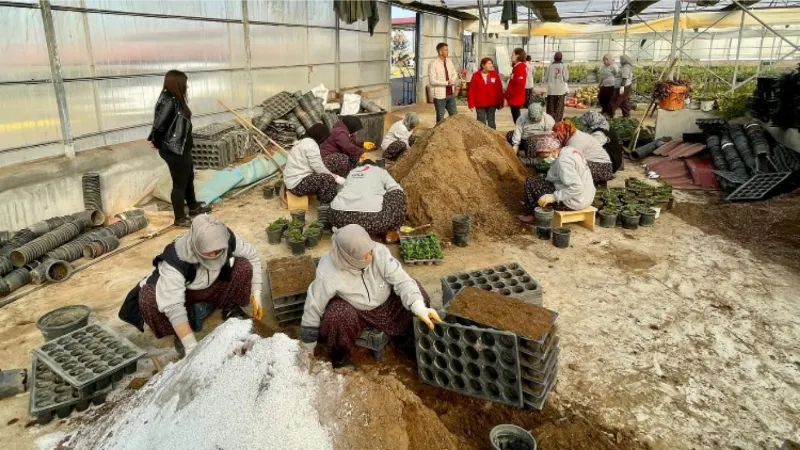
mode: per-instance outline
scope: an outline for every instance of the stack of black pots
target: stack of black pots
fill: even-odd
[[[82,175],[82,187],[84,203],[84,209],[91,210],[103,211],[99,174],[95,173],[87,173]]]
[[[452,220],[453,232],[453,242],[456,246],[465,247],[469,244],[469,238],[471,230],[471,218],[467,215],[462,214],[453,216]]]
[[[553,208],[549,207],[544,208],[540,207],[536,207],[534,211],[536,234],[539,239],[544,240],[550,240],[552,235],[552,221],[554,213]]]
[[[330,204],[321,204],[318,206],[317,221],[323,226],[323,230],[328,230],[331,228],[330,223]]]

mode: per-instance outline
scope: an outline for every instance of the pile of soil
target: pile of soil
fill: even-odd
[[[431,223],[433,230],[442,236],[448,237],[452,236],[452,215],[467,214],[471,217],[473,229],[494,236],[505,236],[518,233],[523,230],[514,217],[521,211],[526,170],[514,153],[502,134],[465,115],[457,115],[440,122],[429,133],[421,133],[411,149],[389,170],[393,177],[402,185],[407,197],[407,217],[412,225],[417,226]]]
[[[686,203],[677,203],[671,212],[685,221],[709,234],[723,236],[738,243],[761,258],[800,270],[800,197],[800,193],[795,192],[779,196],[763,202],[706,204]]]
[[[301,257],[288,257],[272,260],[267,263],[267,270],[270,278],[271,286],[271,291],[273,299],[305,292],[315,277],[316,269],[313,260],[310,256],[305,256]]]
[[[468,287],[460,292],[448,306],[448,311],[490,327],[512,332],[523,337],[536,340],[549,331],[552,326],[551,312],[541,306],[529,304],[517,299],[474,287]]]

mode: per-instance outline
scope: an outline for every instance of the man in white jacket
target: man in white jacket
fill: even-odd
[[[428,69],[428,77],[436,113],[436,119],[437,123],[444,119],[445,110],[451,116],[457,115],[457,111],[455,97],[455,91],[459,78],[459,74],[451,60],[448,59],[449,51],[447,44],[443,42],[436,46],[439,57],[430,63]]]

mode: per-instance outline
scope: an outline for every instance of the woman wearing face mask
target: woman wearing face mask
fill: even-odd
[[[412,139],[412,132],[419,124],[419,120],[417,114],[413,112],[409,112],[405,116],[403,120],[399,121],[392,125],[382,140],[381,146],[384,158],[392,161],[396,160],[413,144]]]
[[[594,199],[595,189],[587,163],[580,150],[570,147],[561,148],[559,140],[551,136],[544,136],[537,141],[537,153],[543,157],[555,158],[545,178],[536,175],[530,176],[526,180],[524,197],[527,216],[518,216],[519,221],[530,223],[534,221],[533,212],[536,206],[544,207],[550,205],[559,210],[579,210],[589,207]]]
[[[187,75],[179,70],[170,70],[165,74],[162,92],[156,102],[154,122],[148,140],[152,148],[157,149],[161,158],[167,163],[172,180],[171,200],[174,213],[174,226],[188,228],[191,224],[191,217],[212,211],[210,207],[203,207],[196,199],[193,183],[193,164],[191,153],[193,145],[192,134],[191,111],[188,105],[187,94]],[[185,214],[184,203],[189,206],[189,217]]]
[[[611,105],[611,101],[614,95],[615,89],[619,87],[617,77],[619,72],[619,68],[611,55],[607,54],[603,56],[603,65],[599,71],[600,84],[598,94],[598,102],[601,108],[602,114],[610,117],[612,116]]]
[[[509,131],[506,136],[508,141],[512,146],[515,152],[521,150],[527,154],[529,149],[530,138],[544,133],[550,131],[555,124],[554,119],[549,115],[543,112],[542,104],[535,102],[529,105],[527,113],[520,116],[513,131]]]
[[[128,295],[119,314],[121,319],[143,330],[146,323],[158,339],[174,334],[177,348],[182,347],[188,354],[197,344],[190,321],[191,311],[204,310],[206,316],[214,309],[223,309],[223,317],[247,317],[240,308],[250,303],[253,317],[260,320],[263,314],[260,294],[262,282],[261,262],[257,251],[254,247],[237,236],[213,216],[204,213],[192,221],[190,230],[165,247],[162,253],[153,260],[154,268],[151,274],[144,278]]]
[[[553,61],[547,69],[545,77],[547,84],[547,112],[558,122],[562,120],[565,106],[565,99],[569,89],[567,82],[569,81],[569,74],[567,65],[562,63],[562,53],[557,51],[554,55]]]
[[[331,172],[342,177],[346,177],[350,170],[356,167],[360,158],[366,150],[372,150],[375,146],[370,142],[359,143],[355,135],[363,126],[359,118],[351,116],[345,116],[340,120],[331,128],[329,137],[320,145],[320,151],[323,161]]]
[[[502,82],[499,75],[495,70],[491,58],[486,57],[481,60],[481,70],[474,73],[470,82],[467,95],[469,109],[476,111],[478,121],[489,126],[491,128],[496,129],[495,112],[503,107],[504,101],[502,86]]]
[[[296,196],[316,195],[321,203],[330,203],[337,194],[336,186],[344,184],[345,180],[342,176],[332,173],[326,166],[321,157],[319,144],[325,141],[330,134],[325,125],[318,123],[308,129],[305,137],[295,144],[290,151],[284,170],[284,182],[287,188]]]
[[[402,349],[413,354],[414,345],[413,340],[412,318],[416,316],[431,329],[441,320],[435,310],[429,308],[430,299],[424,289],[404,271],[401,265],[384,245],[373,242],[361,226],[353,224],[337,230],[333,236],[331,250],[320,259],[315,279],[309,287],[301,324],[303,345],[313,352],[318,340],[324,341],[334,368],[349,364],[351,352],[356,340],[367,326],[380,330],[395,339]]]
[[[578,130],[572,122],[567,121],[563,121],[556,124],[553,129],[557,137],[563,146],[568,146],[578,149],[584,157],[591,171],[592,177],[595,183],[600,183],[605,182],[613,178],[614,174],[613,166],[610,155],[603,146],[591,135],[585,132]]]

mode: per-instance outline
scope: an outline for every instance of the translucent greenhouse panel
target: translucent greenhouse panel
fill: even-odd
[[[0,85],[0,96],[3,100],[3,108],[0,108],[0,150],[31,145],[60,140],[61,138],[59,117],[52,84],[25,84]]]
[[[98,112],[95,105],[95,96],[92,81],[74,81],[65,83],[65,88],[70,122],[72,129],[73,136],[80,136],[86,134],[93,133],[101,130],[98,121]]]
[[[308,24],[310,26],[316,26],[335,27],[336,23],[336,15],[333,9],[333,0],[313,0],[307,2]]]
[[[254,96],[254,103],[259,104],[268,98],[282,91],[294,92],[299,90],[304,92],[321,83],[331,87],[335,85],[335,65],[318,65],[309,67],[295,67],[252,70]]]
[[[251,40],[252,65],[259,68],[272,67],[302,65],[308,64],[307,50],[308,46],[308,35],[305,27],[291,27],[253,24],[250,28]]]
[[[306,1],[289,0],[279,0],[275,1],[248,1],[249,17],[251,21],[256,21],[278,23],[289,24],[306,25],[308,16],[307,11],[308,6]]]
[[[0,50],[3,56],[0,60],[0,81],[13,81],[39,79],[50,79],[51,75],[46,43],[43,28],[40,10],[0,6],[0,38]]]
[[[340,64],[340,82],[343,89],[367,86],[381,84],[387,84],[388,61],[372,62],[344,63]]]
[[[335,63],[335,56],[336,34],[336,30],[313,28],[307,28],[308,38],[308,64],[331,64]]]
[[[85,0],[85,8],[125,12],[168,15],[224,19],[242,19],[241,1],[224,1],[220,2],[198,1],[181,1],[159,0],[138,1],[134,0]],[[51,0],[51,4],[58,6],[83,7],[81,0]]]
[[[390,28],[390,10],[388,4],[383,2],[378,2],[377,7],[378,5],[379,20],[374,31],[376,33],[387,33]],[[360,20],[351,24],[347,24],[343,22],[340,22],[340,29],[345,30],[350,30],[368,32],[368,22]]]

